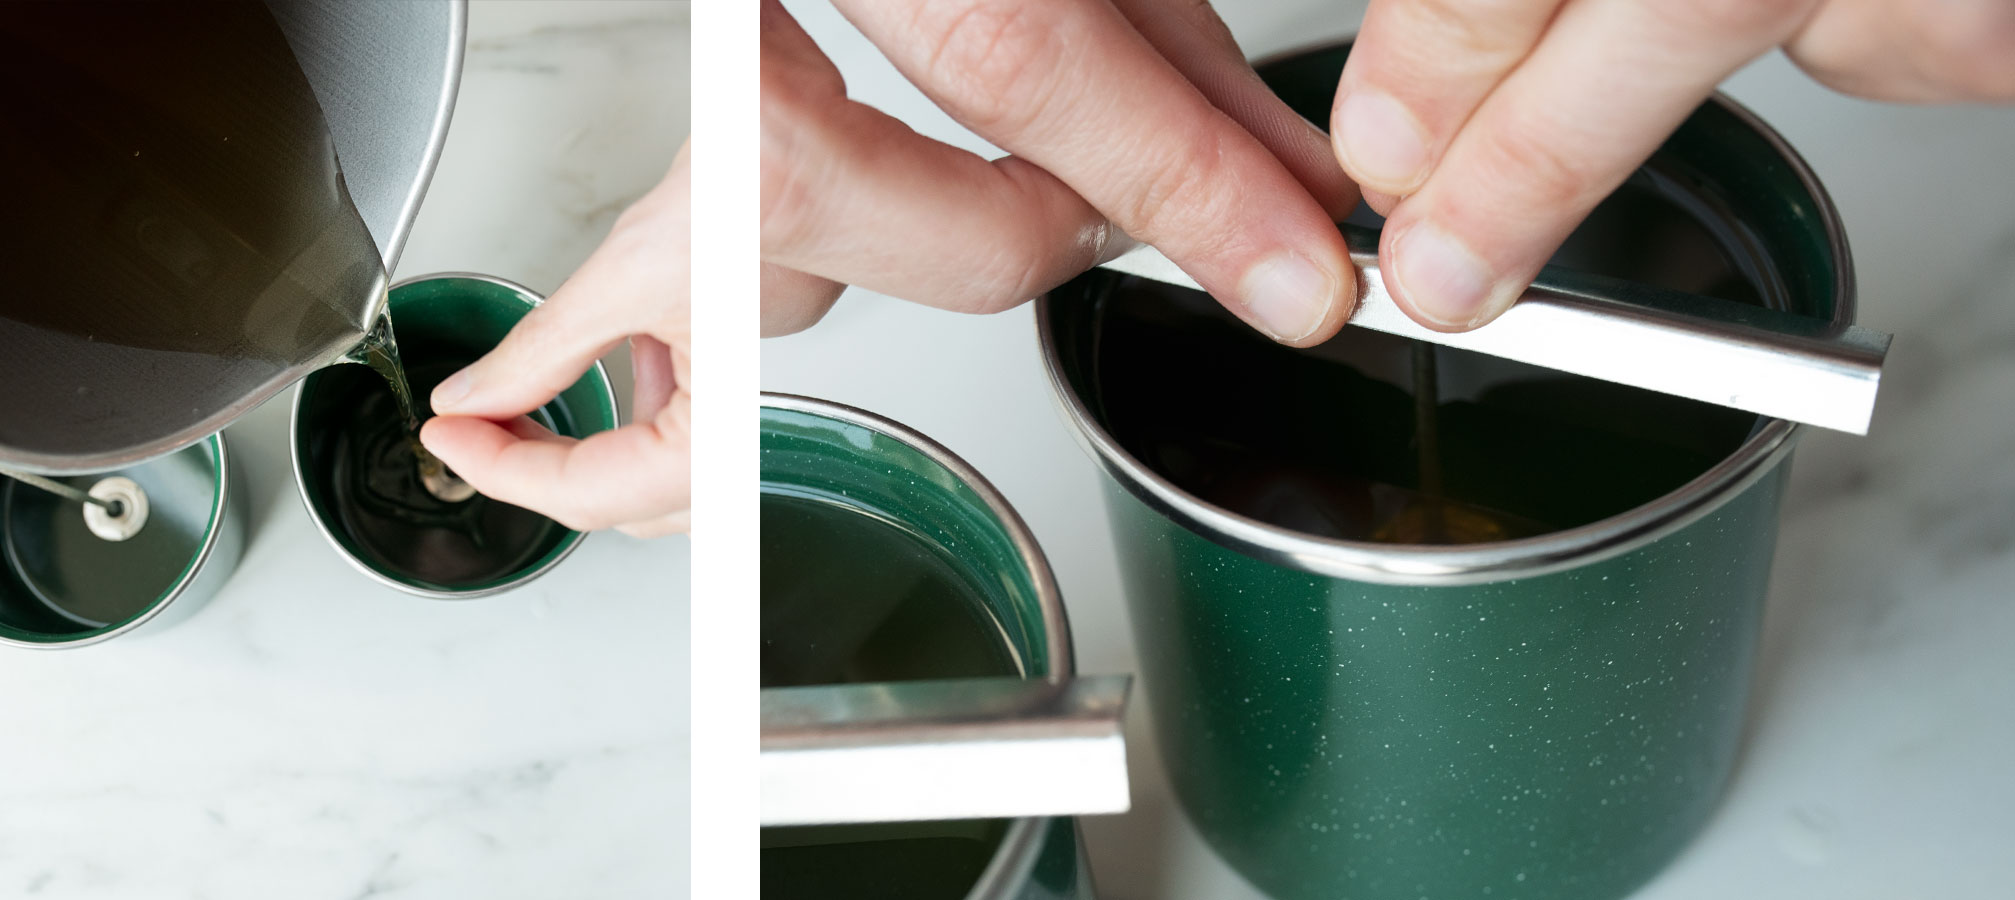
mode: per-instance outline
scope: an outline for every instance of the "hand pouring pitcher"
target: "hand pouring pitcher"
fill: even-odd
[[[15,284],[0,313],[0,467],[57,474],[105,471],[160,457],[217,431],[305,375],[351,352],[381,315],[388,271],[396,262],[444,141],[464,50],[466,10],[462,0],[363,4],[319,0],[193,6],[169,18],[96,3],[27,6],[0,27],[0,92],[16,127],[0,156],[17,196],[1,243]]]

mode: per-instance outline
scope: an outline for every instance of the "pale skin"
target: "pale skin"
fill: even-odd
[[[1356,303],[1356,279],[1333,223],[1362,199],[1388,218],[1379,249],[1387,284],[1403,311],[1430,329],[1460,332],[1485,325],[1508,307],[1569,232],[1735,70],[1777,47],[1822,84],[1852,95],[1903,102],[2015,101],[2015,3],[2008,0],[1373,0],[1343,77],[1327,135],[1267,94],[1208,3],[1197,0],[835,0],[834,5],[947,114],[1012,155],[994,162],[918,135],[882,113],[847,99],[839,73],[775,0],[762,10],[763,333],[783,334],[813,325],[848,284],[935,306],[978,313],[1004,310],[1051,288],[1114,252],[1116,231],[1157,246],[1239,317],[1281,343],[1306,348],[1334,336]]]
[[[641,538],[686,531],[690,521],[689,447],[691,430],[689,281],[690,179],[687,148],[682,148],[664,180],[620,215],[609,236],[558,290],[519,324],[497,348],[438,386],[430,398],[436,416],[425,423],[420,436],[426,447],[483,495],[534,510],[580,531],[613,528]],[[635,382],[631,423],[579,440],[556,436],[525,417],[577,380],[596,361],[625,340],[631,345]]]

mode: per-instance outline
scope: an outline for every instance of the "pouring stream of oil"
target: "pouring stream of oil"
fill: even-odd
[[[1415,444],[1419,474],[1417,494],[1373,533],[1373,540],[1391,543],[1418,544],[1461,544],[1503,540],[1509,535],[1505,523],[1493,512],[1447,497],[1439,433],[1440,399],[1436,344],[1415,340],[1411,342]]]
[[[366,365],[385,379],[392,392],[407,433],[407,443],[415,458],[422,485],[426,491],[441,500],[453,503],[464,502],[475,494],[474,488],[454,474],[445,464],[422,444],[418,437],[422,422],[398,347],[391,317],[388,310],[360,343],[344,357],[344,361]]]

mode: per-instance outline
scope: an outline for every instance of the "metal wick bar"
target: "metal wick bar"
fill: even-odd
[[[761,824],[768,826],[1120,813],[1130,808],[1122,719],[1132,676],[1091,676],[1058,682],[1038,679],[988,678],[766,689],[761,692]]]
[[[71,501],[95,505],[116,516],[120,511],[115,506],[114,502],[92,496],[83,491],[42,476],[6,469],[0,469],[0,474],[65,498]]]
[[[1438,333],[1412,321],[1394,303],[1378,270],[1376,230],[1342,225],[1354,262],[1364,272],[1359,303],[1350,320],[1352,325],[1854,434],[1867,433],[1891,336],[1856,326],[1840,327],[1809,317],[1547,266],[1515,306],[1486,326],[1463,334]],[[1156,249],[1141,244],[1104,264],[1105,268],[1193,289],[1202,288]]]

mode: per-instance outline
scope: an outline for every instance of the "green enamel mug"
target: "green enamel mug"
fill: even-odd
[[[1800,428],[1785,422],[1534,368],[1501,385],[1477,380],[1494,360],[1439,347],[1438,434],[1421,425],[1405,353],[1354,327],[1323,348],[1298,352],[1254,336],[1203,295],[1095,269],[1040,299],[1037,330],[1051,383],[1067,424],[1099,465],[1157,739],[1181,807],[1213,848],[1256,887],[1281,900],[1477,897],[1605,900],[1627,894],[1665,866],[1703,826],[1730,776],[1744,718],[1790,451]],[[1570,241],[1555,263],[1800,313],[1829,328],[1852,322],[1854,290],[1848,252],[1835,210],[1810,170],[1764,123],[1719,96],[1704,105]],[[1439,444],[1446,489],[1545,524],[1500,517],[1471,542],[1398,542],[1365,530],[1405,487],[1427,492],[1422,443]],[[1325,120],[1348,47],[1294,53],[1258,67],[1277,94],[1310,120]],[[1334,476],[1337,463],[1368,474],[1365,484]],[[1346,371],[1331,344],[1365,354]],[[1240,455],[1266,435],[1269,456]]]
[[[409,529],[391,528],[412,512],[382,499],[403,487],[416,497],[418,480],[410,452],[399,445],[354,445],[344,439],[359,428],[349,417],[359,402],[391,406],[391,392],[380,375],[361,364],[344,364],[318,370],[302,380],[292,411],[291,450],[297,485],[316,527],[353,568],[376,582],[410,594],[437,599],[467,599],[497,594],[523,585],[558,566],[586,536],[549,519],[480,496],[426,511],[440,521]],[[445,272],[402,280],[390,289],[388,306],[415,401],[423,406],[435,383],[500,344],[507,332],[544,300],[529,288],[494,276]],[[530,417],[549,431],[565,437],[581,438],[619,426],[614,390],[600,362]],[[353,482],[348,473],[353,468],[368,471]]]
[[[763,687],[988,676],[1069,678],[1074,669],[1068,625],[1056,583],[1034,538],[1002,496],[964,461],[926,437],[887,419],[824,400],[765,393],[761,417]],[[1091,900],[1094,889],[1073,818],[1035,817],[1008,820],[779,827],[762,830],[762,894],[768,900],[872,898],[915,900]]]

